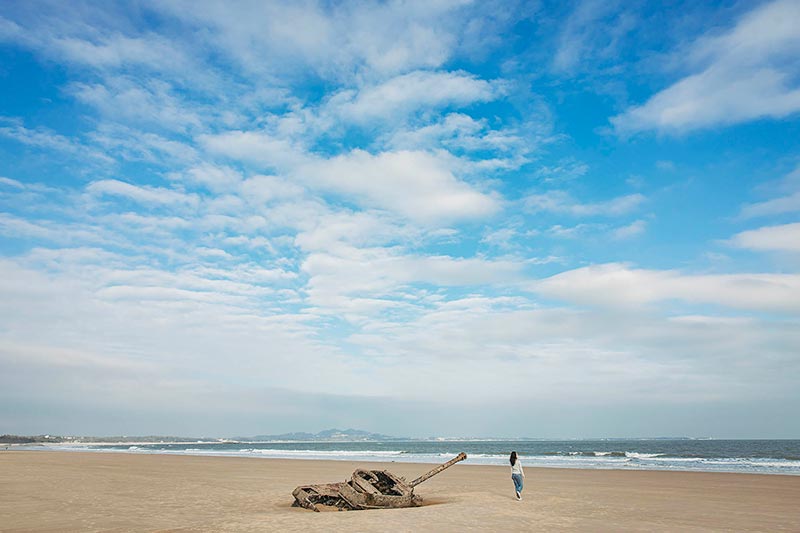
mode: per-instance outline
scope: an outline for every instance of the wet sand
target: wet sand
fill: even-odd
[[[315,513],[290,506],[294,487],[303,483],[343,481],[358,467],[389,469],[412,480],[433,466],[403,463],[357,463],[353,462],[41,451],[0,451],[0,531],[15,531],[521,531],[800,531],[800,476],[672,472],[550,469],[526,467],[526,482],[523,501],[516,501],[508,467],[459,464],[419,486],[415,491],[425,499],[424,507],[395,510]]]

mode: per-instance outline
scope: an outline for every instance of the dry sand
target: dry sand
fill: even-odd
[[[185,531],[573,531],[800,531],[800,476],[667,472],[579,470],[528,468],[523,501],[515,500],[508,467],[457,465],[418,487],[416,492],[425,498],[426,506],[412,509],[317,513],[290,507],[293,488],[302,483],[344,481],[357,466],[389,469],[410,479],[426,471],[433,465],[372,463],[100,453],[0,451],[0,531],[143,531],[162,530]]]

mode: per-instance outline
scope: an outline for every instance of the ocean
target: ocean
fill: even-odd
[[[525,466],[596,469],[699,471],[800,475],[800,440],[737,440],[637,439],[631,440],[609,439],[598,440],[405,440],[358,442],[233,442],[70,444],[27,446],[17,448],[152,454],[166,454],[295,459],[311,459],[388,462],[441,463],[463,451],[468,455],[467,464],[507,465],[510,451],[517,451]]]

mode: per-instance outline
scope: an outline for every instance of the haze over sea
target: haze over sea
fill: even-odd
[[[571,440],[509,440],[447,439],[443,440],[411,440],[336,442],[241,442],[137,443],[47,445],[47,449],[133,453],[252,457],[260,458],[346,460],[356,461],[438,463],[443,462],[463,451],[469,456],[465,464],[507,465],[509,452],[515,449],[528,467],[705,471],[800,475],[800,440],[627,439]]]

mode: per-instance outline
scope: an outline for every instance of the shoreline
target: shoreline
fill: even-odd
[[[219,460],[253,460],[283,462],[306,462],[367,465],[371,468],[390,469],[395,465],[400,465],[430,469],[432,465],[440,464],[435,462],[393,461],[367,460],[361,461],[348,458],[336,459],[329,459],[294,457],[267,457],[256,455],[227,455],[208,453],[189,453],[181,452],[112,450],[58,450],[54,449],[32,450],[24,449],[14,450],[0,448],[0,452],[29,453],[49,453],[70,454],[74,453],[103,455],[116,454],[142,457],[153,456],[205,458]],[[567,472],[576,471],[599,472],[642,473],[706,474],[721,475],[748,476],[780,476],[792,478],[800,478],[800,474],[786,473],[691,470],[635,468],[591,468],[578,466],[572,467],[541,465],[526,463],[522,466],[527,470],[563,471]],[[481,467],[508,469],[508,465],[490,464],[479,464],[462,461],[459,466],[472,468]],[[520,460],[525,460],[526,456],[520,456]]]
[[[218,531],[313,531],[407,531],[427,529],[434,531],[493,530],[565,531],[648,530],[658,531],[723,529],[741,531],[800,530],[800,477],[788,475],[632,470],[604,470],[525,467],[526,483],[522,502],[515,500],[507,466],[458,464],[420,485],[416,491],[425,501],[423,507],[389,510],[318,513],[291,507],[291,492],[297,485],[343,481],[357,468],[387,469],[410,480],[428,470],[431,464],[279,459],[250,461],[245,457],[204,456],[19,450],[0,454],[0,521],[4,528],[35,530],[124,530],[183,529]]]
[[[226,458],[299,461],[348,462],[360,462],[380,464],[408,464],[431,465],[446,461],[447,456],[428,461],[417,461],[412,458],[408,460],[400,459],[384,459],[369,455],[360,457],[348,455],[325,457],[317,455],[294,455],[290,453],[277,453],[271,456],[259,453],[251,453],[217,450],[177,450],[117,449],[81,449],[80,446],[99,446],[103,447],[122,446],[140,446],[170,444],[182,445],[201,444],[219,444],[215,442],[183,442],[179,443],[127,442],[118,443],[52,443],[8,444],[0,446],[0,452],[25,452],[40,453],[45,452],[76,453],[121,454],[144,456],[150,455]],[[542,464],[531,460],[536,456],[520,455],[526,467],[553,470],[618,471],[623,472],[671,472],[784,476],[800,478],[800,471],[789,472],[771,471],[742,471],[741,469],[672,467],[659,467],[652,465],[643,465],[623,467],[615,465],[562,465]],[[461,465],[466,466],[488,466],[503,467],[505,462],[468,462],[469,458]],[[232,444],[256,444],[255,443],[237,443]]]

